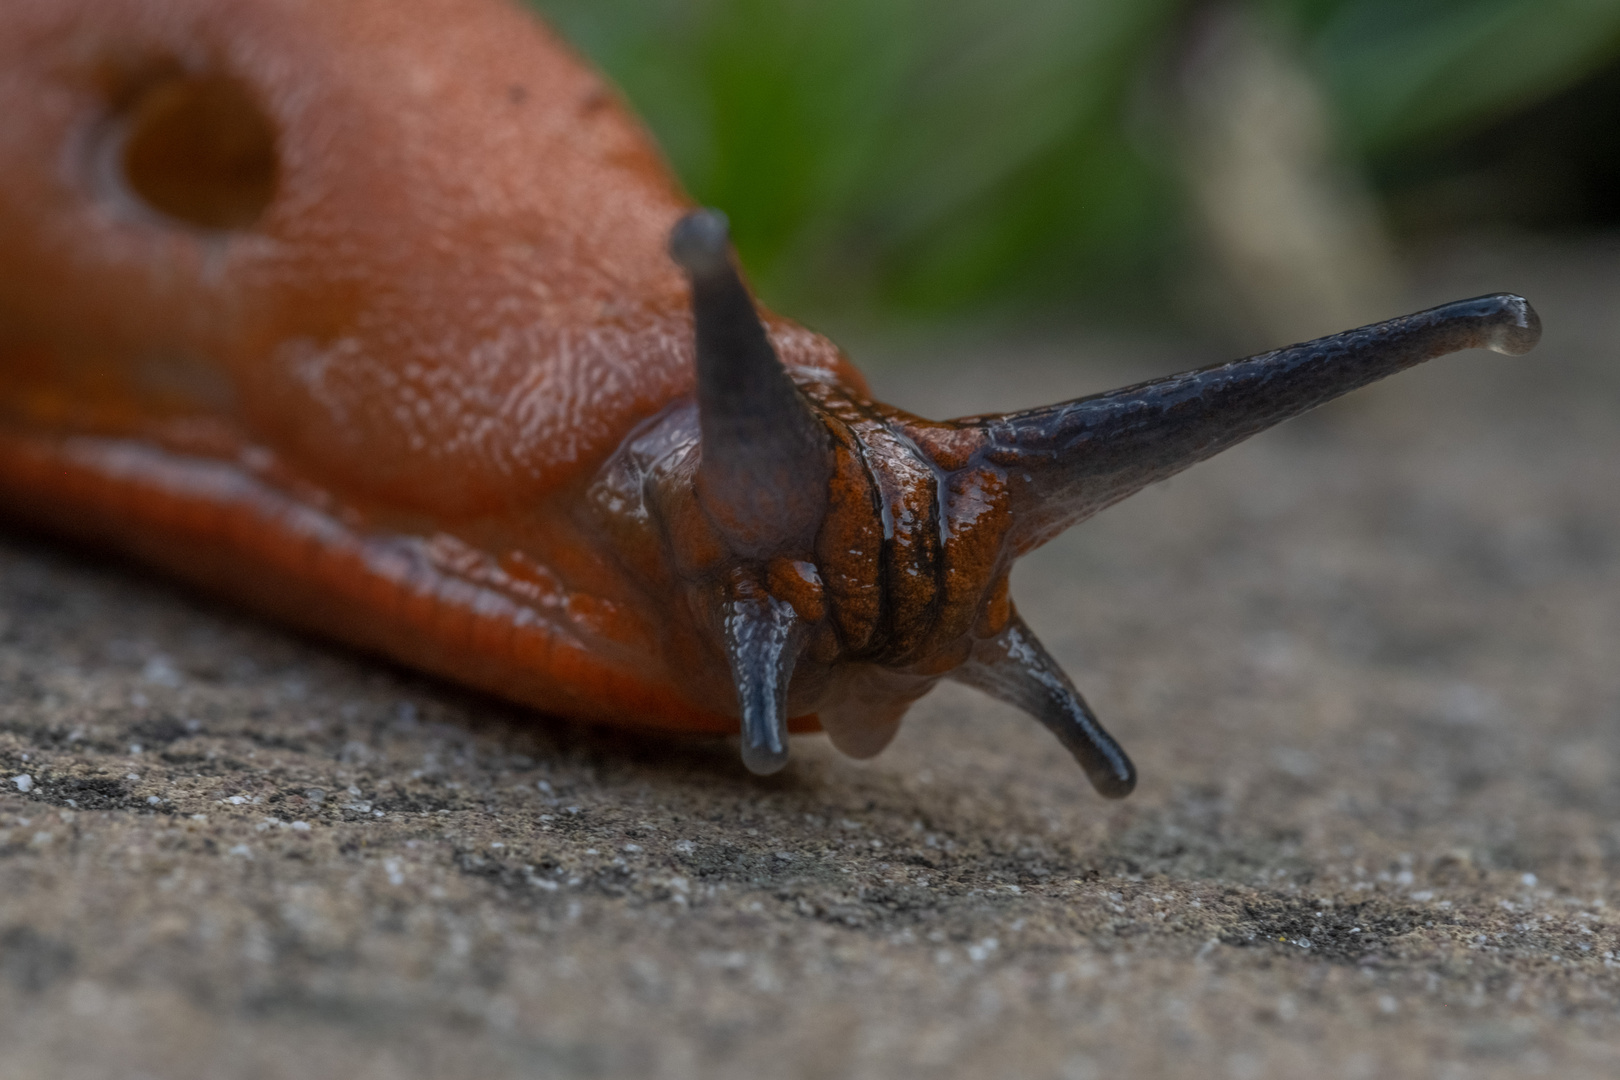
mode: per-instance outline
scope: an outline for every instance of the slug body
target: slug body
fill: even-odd
[[[935,423],[870,401],[861,377],[827,340],[755,308],[731,257],[722,217],[693,210],[613,91],[526,14],[493,0],[14,0],[0,26],[0,99],[13,104],[0,136],[0,507],[7,515],[116,548],[278,617],[559,715],[695,732],[741,732],[744,761],[762,773],[784,764],[789,731],[825,730],[843,751],[870,756],[889,741],[909,704],[951,676],[1025,708],[1060,737],[1104,795],[1128,794],[1136,774],[1007,599],[1011,562],[1089,514],[1271,425],[1382,376],[1461,347],[1523,353],[1539,332],[1534,312],[1517,296],[1482,297],[1314,342],[1043,409]]]

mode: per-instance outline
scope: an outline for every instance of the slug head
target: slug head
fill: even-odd
[[[691,280],[696,334],[697,392],[642,425],[599,478],[591,499],[651,588],[684,592],[697,640],[675,665],[695,696],[739,716],[744,762],[757,773],[775,772],[788,760],[788,718],[814,713],[834,744],[854,757],[875,754],[892,738],[907,707],[942,678],[953,678],[1019,706],[1053,731],[1103,796],[1124,797],[1136,784],[1131,762],[1018,615],[1007,593],[1013,559],[1105,506],[1283,420],[1368,382],[1444,353],[1475,346],[1517,355],[1535,344],[1540,322],[1524,299],[1505,294],[1464,301],[1306,344],[1037,410],[936,422],[873,402],[821,371],[785,368],[772,348],[727,243],[725,218],[709,210],[683,217],[670,236],[670,252]]]
[[[979,426],[931,422],[870,401],[822,370],[785,368],[774,351],[731,255],[723,216],[702,210],[683,219],[671,234],[670,251],[692,282],[697,374],[695,400],[678,401],[634,433],[600,477],[591,494],[597,520],[616,532],[615,546],[653,590],[684,594],[695,639],[673,647],[690,653],[672,663],[694,697],[739,715],[744,760],[754,772],[772,773],[786,763],[788,718],[814,714],[839,750],[868,757],[890,742],[907,707],[942,678],[955,677],[1017,700],[1056,727],[1106,794],[1125,794],[1135,781],[1129,762],[1017,618],[1006,591],[1015,544],[1009,471],[985,459],[991,444]],[[992,675],[1020,665],[1030,678]]]

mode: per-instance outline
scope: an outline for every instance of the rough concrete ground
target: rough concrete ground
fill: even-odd
[[[892,750],[863,766],[807,738],[782,776],[750,778],[729,746],[579,731],[281,630],[127,568],[15,534],[0,540],[0,1078],[965,1077],[1615,1076],[1620,1063],[1620,367],[1615,366],[1620,249],[1457,255],[1427,289],[1433,299],[1515,286],[1535,299],[1549,326],[1544,349],[1519,361],[1478,354],[1439,362],[1253,442],[1109,512],[1029,559],[1014,580],[1021,608],[1134,755],[1145,779],[1125,804],[1100,801],[1036,723],[949,686],[920,704]],[[1088,352],[1134,355],[1137,367],[1074,364],[1064,350],[978,346],[937,368],[891,370],[878,380],[886,398],[936,415],[1031,404],[1216,357],[1093,343]]]

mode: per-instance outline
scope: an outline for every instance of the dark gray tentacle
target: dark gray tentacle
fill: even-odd
[[[701,428],[701,455],[697,484],[701,504],[736,554],[757,559],[808,545],[824,515],[832,461],[828,434],[815,418],[773,348],[731,254],[725,216],[702,209],[685,216],[672,230],[668,249],[690,279],[696,335],[697,394]]]
[[[1098,793],[1109,798],[1121,798],[1131,793],[1136,783],[1136,769],[1124,751],[1102,726],[1087,703],[1023,621],[1016,614],[997,637],[980,643],[967,663],[954,670],[949,677],[1028,712],[1052,732],[1079,763]]]
[[[749,770],[762,776],[777,772],[786,765],[789,753],[786,707],[787,692],[803,641],[805,626],[789,604],[761,593],[737,598],[728,603],[722,621],[723,642],[737,691],[741,715],[741,757]]]
[[[1253,357],[1220,364],[1052,406],[1002,416],[968,418],[958,422],[979,426],[987,437],[986,458],[1008,470],[1013,496],[1015,550],[1028,551],[1088,516],[1276,424],[1362,386],[1425,361],[1463,349],[1483,347],[1512,356],[1528,352],[1540,337],[1540,319],[1525,299],[1510,293],[1466,300]]]

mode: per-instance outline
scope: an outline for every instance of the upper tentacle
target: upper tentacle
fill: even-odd
[[[1035,548],[1070,526],[1150,484],[1166,478],[1261,431],[1355,389],[1425,361],[1463,349],[1482,347],[1513,356],[1529,351],[1540,337],[1540,320],[1527,301],[1513,294],[1496,294],[1458,302],[1272,352],[1179,374],[1060,404],[1001,416],[968,418],[958,423],[981,432],[985,458],[1009,471],[1013,496],[1013,542],[1018,553]]]
[[[702,209],[685,216],[671,232],[670,253],[690,277],[696,333],[697,394],[701,429],[701,460],[696,482],[703,508],[736,554],[757,559],[808,548],[826,512],[832,457],[829,438],[786,371],[771,344],[731,255],[724,215]]]

